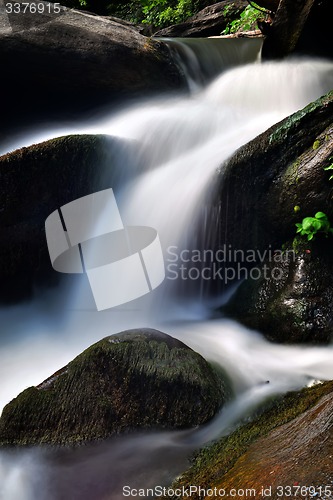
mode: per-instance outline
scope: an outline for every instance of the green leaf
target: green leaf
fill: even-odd
[[[319,220],[313,220],[312,225],[312,226],[316,233],[317,232],[322,229],[323,225],[321,221]]]
[[[327,218],[327,215],[325,213],[321,212],[317,212],[315,215],[315,218],[318,219]]]
[[[312,225],[314,218],[312,217],[306,217],[308,218],[304,218],[302,222],[302,226],[304,230],[307,230],[311,228],[312,226]]]
[[[307,238],[309,242],[310,241],[314,238],[314,233],[310,233],[312,234],[309,234]]]

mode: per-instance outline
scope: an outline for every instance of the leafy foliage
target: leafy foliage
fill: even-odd
[[[328,171],[333,170],[333,163],[329,165],[330,166],[324,167],[325,172],[326,171]],[[331,176],[330,174],[329,180],[332,180],[333,178],[333,173]]]
[[[63,0],[63,5],[93,12],[102,15],[112,15],[127,20],[136,24],[142,23],[151,25],[156,28],[160,28],[181,22],[212,3],[208,0],[130,0],[123,2],[114,2],[106,0]]]
[[[301,236],[306,236],[308,241],[313,240],[318,233],[324,234],[327,238],[328,235],[333,233],[333,229],[330,224],[330,223],[326,214],[322,212],[317,212],[314,217],[305,217],[301,223],[296,223],[297,231]]]
[[[223,35],[235,33],[239,31],[250,31],[253,27],[257,25],[257,21],[263,17],[263,12],[249,5],[243,11],[240,15],[240,17],[229,23],[225,29],[222,33]]]
[[[144,23],[152,24],[155,26],[161,27],[166,25],[175,24],[183,21],[193,14],[195,1],[191,0],[180,0],[172,2],[165,0],[141,0],[143,14],[145,15]]]

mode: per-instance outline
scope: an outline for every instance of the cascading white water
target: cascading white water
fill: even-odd
[[[188,85],[191,91],[197,91],[223,71],[235,66],[245,64],[259,59],[259,55],[262,45],[262,38],[246,39],[225,39],[222,41],[217,36],[212,38],[191,38],[185,39],[183,38],[163,39],[169,46],[174,55],[175,60],[179,63],[186,77]]]
[[[3,404],[29,385],[37,384],[62,366],[94,341],[127,328],[142,326],[153,327],[175,336],[210,359],[222,364],[231,379],[236,397],[209,425],[195,431],[146,434],[109,443],[90,449],[73,452],[65,460],[38,450],[0,455],[0,500],[56,500],[60,499],[101,500],[111,488],[113,499],[123,498],[121,488],[126,484],[142,487],[167,482],[185,466],[189,451],[229,430],[254,407],[263,402],[268,396],[303,386],[312,379],[333,379],[333,349],[276,346],[269,343],[259,335],[226,320],[206,320],[209,312],[204,305],[180,303],[177,297],[177,311],[173,306],[173,294],[163,295],[164,284],[160,287],[165,315],[156,307],[156,302],[138,301],[131,306],[99,313],[89,310],[66,311],[67,316],[61,324],[57,310],[57,322],[45,312],[45,297],[38,297],[34,303],[2,311],[2,324],[15,333],[16,338],[8,338],[0,353],[0,366],[2,377]],[[81,132],[105,133],[137,140],[142,148],[140,154],[146,161],[146,170],[116,193],[124,223],[131,225],[150,225],[158,230],[165,252],[170,245],[182,248],[185,234],[190,233],[200,201],[209,188],[213,173],[236,149],[276,122],[312,101],[333,87],[333,64],[328,62],[304,60],[278,63],[254,64],[234,69],[220,76],[206,88],[192,96],[157,100],[135,106],[99,123],[82,126]],[[54,295],[50,293],[49,300],[54,301]],[[18,318],[25,318],[21,325]]]

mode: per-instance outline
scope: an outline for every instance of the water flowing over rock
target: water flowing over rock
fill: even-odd
[[[51,269],[45,235],[45,220],[54,210],[76,198],[116,185],[117,168],[123,161],[127,164],[133,164],[134,146],[127,142],[126,146],[120,139],[104,136],[77,135],[59,138],[18,150],[0,157],[0,181],[2,187],[0,233],[1,248],[0,271],[1,280],[0,289],[0,301],[14,301],[32,294],[34,284],[56,282],[60,277]]]
[[[328,180],[328,175],[322,168],[329,165],[329,159],[332,154],[332,126],[333,92],[331,92],[272,127],[237,151],[221,170],[219,185],[217,180],[217,190],[221,205],[220,232],[234,248],[253,249],[265,249],[270,245],[278,247],[295,235],[295,223],[319,210],[324,211],[329,217],[333,217],[333,208],[330,196],[332,186]],[[299,205],[301,210],[295,214],[294,207]]]
[[[225,400],[226,391],[222,376],[198,354],[181,342],[159,331],[147,329],[137,329],[107,337],[87,349],[70,363],[36,387],[30,387],[5,407],[0,420],[0,441],[1,445],[52,444],[78,444],[83,442],[104,439],[114,434],[141,429],[186,428],[202,424],[214,416]]]
[[[52,114],[68,116],[70,113],[89,109],[94,106],[104,104],[129,94],[176,90],[184,87],[184,82],[165,45],[140,35],[133,27],[91,14],[61,7],[55,13],[54,4],[40,3],[45,8],[43,13],[30,12],[29,6],[23,14],[23,6],[19,14],[13,11],[6,16],[8,28],[0,30],[1,49],[0,62],[2,68],[7,68],[2,73],[2,90],[6,97],[2,107],[3,122],[16,124],[19,116],[21,120],[29,113],[33,116],[40,114],[49,118]],[[20,82],[20,91],[16,82]]]
[[[223,227],[228,227],[228,240],[237,248],[262,248],[281,249],[283,244],[297,233],[295,224],[322,211],[333,219],[332,188],[328,173],[323,169],[331,163],[333,130],[332,119],[333,94],[331,93],[272,128],[241,149],[228,163],[222,191],[222,199],[228,194],[229,201],[225,209]],[[290,343],[297,342],[329,342],[333,329],[333,319],[331,307],[333,293],[331,237],[321,243],[319,234],[318,242],[298,244],[294,254],[292,245],[284,247],[286,253],[265,261],[266,273],[260,264],[261,274],[244,282],[227,307],[228,311],[247,325],[263,332],[271,340]]]
[[[284,398],[277,400],[259,417],[241,427],[228,437],[223,438],[197,455],[192,467],[176,481],[172,488],[187,488],[191,485],[199,485],[204,489],[231,491],[247,491],[252,498],[270,498],[275,499],[288,497],[288,492],[292,491],[295,498],[300,498],[309,494],[309,498],[324,498],[331,489],[332,479],[331,457],[333,450],[332,441],[333,382],[328,382],[311,388],[287,394]],[[191,497],[197,500],[203,498],[198,492],[194,492]],[[216,494],[209,497],[216,499],[225,496]],[[171,496],[173,500],[187,497],[186,496]]]
[[[219,36],[229,23],[236,19],[247,6],[248,4],[246,0],[233,0],[231,3],[229,0],[225,0],[207,7],[187,20],[185,22],[162,29],[156,32],[153,36],[162,37],[200,37]]]

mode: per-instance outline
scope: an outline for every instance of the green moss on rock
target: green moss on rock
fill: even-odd
[[[216,204],[211,209],[211,218],[218,212],[219,216],[219,226],[206,246],[226,243],[236,249],[258,249],[262,251],[270,246],[278,248],[295,234],[295,224],[300,219],[322,209],[330,218],[333,214],[332,189],[323,170],[333,153],[332,147],[333,127],[332,119],[333,107],[333,91],[282,121],[240,148],[220,170],[215,181],[216,189]],[[321,142],[318,150],[313,150],[313,143],[315,139]],[[295,215],[293,208],[296,204],[301,206],[301,212]]]
[[[65,367],[38,386],[27,389],[5,407],[0,422],[0,441],[1,445],[56,444],[74,444],[106,438],[114,434],[141,429],[186,428],[201,424],[212,418],[221,406],[225,398],[225,386],[221,376],[198,354],[176,339],[155,330],[144,329],[124,332],[104,339],[91,346]]]
[[[310,433],[311,425],[322,409],[320,403],[323,399],[332,400],[333,382],[328,382],[298,391],[289,393],[274,400],[265,411],[250,422],[242,426],[230,435],[203,449],[194,457],[192,467],[173,483],[173,488],[186,487],[190,485],[200,485],[203,489],[214,488],[228,488],[237,487],[248,488],[256,486],[258,491],[263,484],[253,484],[257,469],[262,466],[260,455],[264,455],[270,451],[269,443],[279,430],[281,452],[294,464],[298,456],[294,456],[292,448],[285,445],[285,450],[283,439],[288,439],[287,430],[296,419],[301,419],[306,432]],[[267,483],[287,484],[292,485],[298,476],[294,477],[293,481],[289,478],[289,482],[285,483],[283,473],[276,469],[276,474],[269,476],[272,471],[268,468],[270,464],[266,463],[266,479]],[[330,427],[323,424],[321,431],[325,434],[326,440],[330,438]],[[317,451],[322,447],[322,436],[316,441]],[[250,461],[248,450],[256,450],[255,459],[253,451]],[[282,469],[286,466],[286,462],[280,457]],[[197,493],[191,497],[196,500],[201,498]],[[303,443],[303,451],[309,443],[307,438],[307,443]],[[246,468],[242,467],[246,457]],[[171,497],[176,499],[184,498],[181,496]],[[213,499],[221,497],[212,496]],[[313,462],[313,456],[309,460]],[[320,457],[316,454],[319,462]]]

